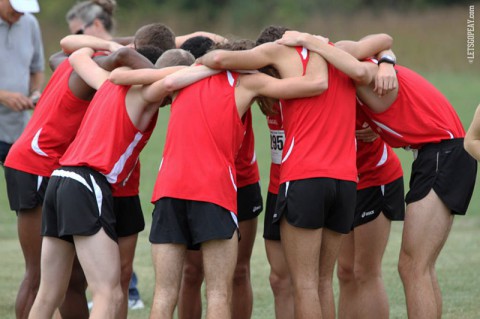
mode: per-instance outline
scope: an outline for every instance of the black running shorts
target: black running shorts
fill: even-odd
[[[116,218],[116,231],[118,237],[127,237],[138,233],[144,230],[145,224],[143,213],[139,197],[137,194],[136,196],[120,197],[113,197],[114,211]]]
[[[374,186],[357,191],[357,198],[355,215],[354,219],[353,228],[367,223],[377,218],[381,212],[390,220],[395,221],[404,220],[405,213],[404,188],[403,177],[401,177],[396,180],[388,184],[379,186]]]
[[[263,209],[263,200],[261,195],[261,191],[259,183],[256,183],[242,187],[237,189],[237,213],[239,222],[249,220],[256,218],[260,214]]]
[[[7,193],[11,209],[17,212],[34,208],[42,205],[45,197],[45,193],[49,178],[28,173],[11,168],[5,166],[5,174]]]
[[[352,228],[355,208],[356,196],[356,183],[351,181],[347,181],[328,178],[310,178],[312,179],[297,180],[281,184],[277,200],[276,210],[273,221],[278,223],[283,215],[287,222],[294,226],[302,228],[316,229],[324,227],[339,233],[348,234]]]
[[[439,197],[451,211],[452,214],[465,215],[472,196],[476,178],[477,166],[477,161],[464,150],[463,139],[457,139],[445,140],[439,143],[425,145],[418,151],[418,155],[412,165],[412,169],[410,181],[410,190],[406,196],[406,203],[408,204],[421,200],[433,189]]]
[[[236,217],[233,213],[224,208],[212,203],[164,197],[158,200],[155,204],[153,214],[151,230],[149,239],[152,244],[172,243],[185,245],[190,249],[199,249],[201,243],[211,240],[230,239],[238,228]]]
[[[116,224],[116,219],[113,210],[113,199],[110,186],[106,179],[103,175],[96,171],[87,167],[61,167],[53,172],[47,187],[42,216],[42,235],[60,238],[69,241],[73,240],[73,235],[82,236],[90,236],[96,234],[102,227],[107,235],[115,241],[117,240],[117,235],[115,230]]]

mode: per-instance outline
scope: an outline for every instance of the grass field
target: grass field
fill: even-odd
[[[438,274],[444,297],[444,318],[467,319],[480,318],[480,278],[477,273],[480,262],[480,239],[478,235],[480,228],[480,189],[477,185],[467,216],[456,218],[452,232],[444,250],[438,261]],[[154,280],[148,238],[152,207],[149,200],[160,159],[169,110],[163,108],[160,113],[159,122],[155,133],[142,155],[142,176],[141,197],[147,224],[145,231],[140,234],[134,267],[139,279],[139,288],[147,308],[129,313],[129,318],[147,318],[152,299]],[[7,208],[6,192],[2,173],[0,173],[0,271],[0,318],[14,318],[14,302],[18,285],[23,274],[23,259],[17,239],[15,214]],[[435,73],[424,75],[432,82],[449,98],[457,110],[467,129],[479,99],[475,94],[480,86],[479,76],[450,73]],[[265,255],[262,236],[263,213],[260,218],[259,227],[252,260],[252,278],[254,293],[254,307],[253,318],[262,319],[274,318],[273,300],[268,281],[269,268]],[[391,306],[391,318],[406,318],[405,302],[401,283],[396,268],[401,237],[402,223],[394,223],[391,235],[384,260],[384,276]],[[262,179],[262,188],[265,194],[267,187],[270,158],[268,145],[269,141],[266,120],[255,107],[254,112],[254,125],[256,136],[256,148]],[[412,158],[411,152],[397,150],[404,168],[407,184]]]

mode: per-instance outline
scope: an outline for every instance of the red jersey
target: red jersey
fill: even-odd
[[[374,142],[363,142],[357,139],[357,161],[358,179],[357,190],[364,189],[369,187],[385,185],[403,176],[401,164],[397,156],[390,146],[387,145],[381,138],[377,138]],[[366,116],[361,109],[357,106],[356,129],[365,129],[368,125]]]
[[[283,127],[283,122],[282,118],[281,109],[279,105],[275,103],[274,108],[275,114],[267,116],[267,122],[270,132],[271,165],[270,168],[270,179],[268,189],[269,193],[278,194],[279,187],[280,183],[280,170],[282,157],[282,153],[284,148],[285,138],[285,133]]]
[[[324,177],[357,182],[355,139],[355,87],[351,79],[332,66],[328,64],[328,89],[320,95],[314,97],[286,100],[282,102],[283,122],[286,138],[282,161],[280,182],[284,183],[288,181],[311,178]],[[302,59],[308,59],[308,55],[301,55]]]
[[[109,81],[105,81],[96,93],[82,122],[76,137],[60,160],[61,166],[87,166],[105,175],[109,183],[113,184],[123,182],[130,173],[137,162],[139,154],[146,144],[152,133],[156,123],[157,117],[153,116],[148,128],[143,132],[137,129],[132,122],[126,108],[125,98],[130,86],[124,86],[116,85]]]
[[[243,139],[245,130],[238,113],[235,101],[235,84],[238,74],[226,71],[197,82],[181,90],[172,104],[164,151],[153,193],[152,202],[167,197],[213,203],[235,213],[237,212],[237,190],[235,174],[235,158]]]
[[[383,140],[393,147],[408,147],[416,149],[427,143],[437,143],[443,140],[464,137],[465,132],[458,116],[456,112],[448,100],[430,83],[418,74],[407,68],[397,65],[396,67],[399,86],[397,98],[388,109],[380,113],[375,113],[366,105],[361,105],[362,109],[370,119],[370,125],[379,133]]]
[[[245,130],[245,135],[235,161],[235,165],[237,185],[238,188],[244,187],[258,182],[260,178],[257,160],[256,161],[255,145],[254,134],[252,124],[252,114],[250,108],[242,118]]]
[[[49,177],[53,171],[60,166],[59,159],[64,153],[74,138],[90,102],[76,97],[69,88],[69,79],[73,69],[66,58],[58,67],[53,74],[42,95],[25,130],[12,147],[6,159],[5,166],[36,175]]]
[[[128,197],[135,196],[139,194],[140,172],[140,161],[138,160],[136,164],[124,180],[120,183],[112,184],[112,196],[117,197]]]

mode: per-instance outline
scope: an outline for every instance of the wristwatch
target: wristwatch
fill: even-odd
[[[392,64],[394,66],[396,64],[396,60],[393,56],[385,54],[386,55],[382,55],[382,56],[378,61],[378,65],[385,62],[386,63]]]

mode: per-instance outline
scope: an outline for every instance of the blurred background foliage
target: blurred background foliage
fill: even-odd
[[[466,26],[470,6],[475,4],[465,0],[345,0],[341,1],[327,0],[153,0],[117,0],[118,7],[116,13],[117,26],[115,34],[120,36],[133,34],[138,27],[151,22],[162,22],[170,26],[178,36],[200,30],[214,32],[230,38],[255,38],[263,27],[272,24],[284,25],[294,29],[327,36],[333,41],[344,39],[358,39],[367,34],[384,32],[394,36],[394,50],[397,54],[399,62],[420,71],[473,72],[480,72],[480,58],[476,59],[473,65],[468,64],[466,57]],[[59,50],[58,41],[69,32],[64,17],[68,10],[77,1],[67,0],[40,0],[41,12],[37,15],[42,28],[47,55]],[[480,13],[480,1],[475,6]],[[478,13],[477,24],[480,18]]]

